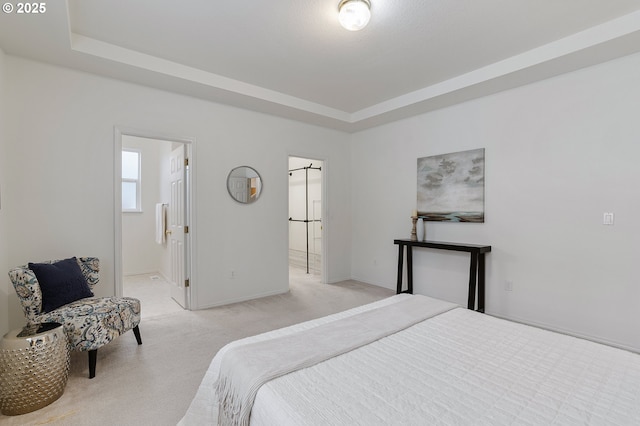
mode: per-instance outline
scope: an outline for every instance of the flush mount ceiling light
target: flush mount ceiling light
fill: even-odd
[[[339,23],[346,29],[352,31],[357,31],[363,29],[368,23],[371,16],[370,7],[371,5],[369,0],[341,0],[338,7],[339,11]]]

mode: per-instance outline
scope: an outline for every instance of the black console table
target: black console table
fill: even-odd
[[[397,288],[397,293],[413,293],[413,282],[412,255],[413,247],[420,247],[453,251],[469,252],[471,257],[470,266],[468,296],[468,309],[475,309],[476,283],[477,280],[478,307],[476,311],[484,312],[485,294],[485,253],[491,252],[491,246],[471,244],[442,242],[434,241],[414,241],[406,239],[397,239],[393,242],[399,246],[398,263]],[[404,291],[402,290],[404,247],[407,252],[407,274],[408,288]]]

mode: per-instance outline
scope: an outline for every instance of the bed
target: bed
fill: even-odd
[[[336,314],[233,342],[224,347],[216,354],[187,412],[179,424],[183,426],[217,424],[286,425],[586,425],[640,425],[640,355],[593,342],[500,319],[424,296],[401,294],[383,300]],[[220,414],[225,412],[220,384],[227,375],[244,375],[254,361],[237,361],[236,352],[266,354],[267,350],[253,350],[264,344],[274,347],[296,347],[296,340],[320,331],[345,329],[347,323],[364,323],[380,314],[395,316],[417,300],[430,312],[412,323],[400,324],[400,330],[387,332],[381,337],[372,334],[351,348],[338,348],[337,353],[325,355],[326,360],[313,360],[299,368],[287,367],[255,388],[247,418],[230,420]],[[384,328],[374,319],[374,328]],[[358,329],[356,336],[369,333]],[[288,357],[285,352],[275,357]]]

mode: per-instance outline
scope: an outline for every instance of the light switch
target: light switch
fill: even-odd
[[[614,223],[614,213],[612,212],[607,212],[603,213],[603,224],[606,225],[613,225]]]

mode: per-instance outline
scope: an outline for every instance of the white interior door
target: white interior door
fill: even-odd
[[[228,183],[230,191],[236,200],[245,203],[249,200],[250,187],[250,180],[245,177],[235,177],[231,176]]]
[[[168,208],[168,220],[167,239],[170,247],[171,269],[171,297],[183,307],[188,309],[189,305],[187,273],[186,264],[185,234],[187,229],[185,210],[186,200],[186,175],[185,152],[186,147],[183,145],[172,151],[170,158],[170,200]]]

